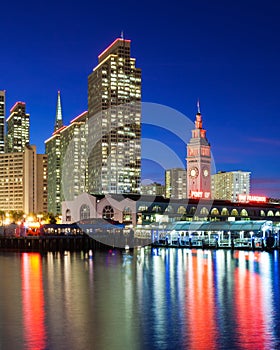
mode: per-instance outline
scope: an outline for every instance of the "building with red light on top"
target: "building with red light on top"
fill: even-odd
[[[187,146],[187,188],[188,198],[194,198],[211,199],[211,152],[210,145],[206,137],[206,130],[202,126],[202,116],[200,112],[200,107],[198,101],[198,111],[196,115],[195,125],[195,129],[192,130],[192,136]]]

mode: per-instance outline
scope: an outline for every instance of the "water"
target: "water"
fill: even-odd
[[[118,251],[94,252],[92,258],[83,253],[49,253],[43,256],[36,253],[0,253],[0,274],[1,278],[0,299],[0,349],[102,349],[258,349],[280,349],[280,281],[279,253],[176,249],[142,249],[126,254]]]

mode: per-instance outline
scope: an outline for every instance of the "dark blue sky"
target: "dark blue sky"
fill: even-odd
[[[175,1],[171,2],[151,1],[134,2],[125,0],[100,2],[94,1],[27,1],[14,1],[1,3],[1,43],[0,88],[7,90],[7,111],[17,100],[26,101],[27,112],[31,114],[31,143],[37,145],[39,152],[44,152],[44,140],[51,136],[54,125],[57,91],[61,90],[64,120],[66,124],[87,108],[87,78],[97,61],[97,55],[124,31],[125,37],[132,40],[132,56],[137,58],[137,66],[141,68],[143,82],[142,101],[166,105],[195,120],[197,97],[201,102],[201,110],[208,138],[211,144],[217,170],[244,170],[252,172],[252,192],[280,198],[280,144],[279,131],[280,91],[279,87],[280,77],[280,4],[275,1],[214,1]],[[145,178],[163,179],[163,172],[157,167],[143,161],[143,173]],[[182,160],[185,156],[184,144],[173,142]],[[143,135],[150,137],[152,131],[144,128]],[[160,139],[159,133],[155,138]]]

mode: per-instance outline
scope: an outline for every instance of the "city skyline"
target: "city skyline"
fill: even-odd
[[[277,18],[279,14],[279,5],[268,1],[265,5],[252,2],[228,4],[226,9],[219,6],[219,2],[209,4],[205,1],[177,4],[176,10],[165,5],[149,4],[149,11],[144,10],[144,3],[138,10],[138,14],[145,26],[135,24],[132,14],[136,9],[136,5],[117,11],[116,5],[110,4],[105,22],[95,14],[102,10],[101,5],[84,2],[73,11],[62,2],[55,7],[52,1],[42,13],[32,1],[25,5],[18,4],[16,12],[11,4],[4,4],[4,26],[8,34],[3,39],[3,62],[0,68],[0,89],[6,90],[6,119],[14,102],[25,101],[26,111],[30,115],[31,133],[31,144],[35,144],[40,152],[44,152],[44,141],[50,137],[54,126],[57,90],[61,90],[63,117],[66,125],[76,116],[87,109],[87,77],[97,63],[96,56],[124,31],[124,37],[132,40],[132,52],[142,70],[143,79],[142,101],[158,103],[176,109],[194,122],[197,98],[201,100],[201,112],[215,159],[217,170],[231,171],[236,170],[250,171],[252,175],[252,189],[254,193],[280,197],[279,165],[277,161],[279,157],[280,145],[278,133],[280,120],[277,116],[279,108],[278,97],[280,72],[278,65],[280,50],[277,39],[280,27]],[[164,170],[147,162],[143,162],[144,177],[163,182]],[[185,145],[173,143],[181,157],[185,157]],[[160,137],[149,128],[143,127],[143,136]],[[25,16],[25,26],[20,25],[21,8]],[[73,27],[73,20],[80,25]],[[9,19],[13,15],[14,20],[11,24]],[[91,21],[86,20],[91,15]]]

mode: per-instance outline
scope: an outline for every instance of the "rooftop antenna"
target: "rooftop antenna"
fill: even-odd
[[[122,29],[121,34],[121,39],[124,40],[124,33]]]

